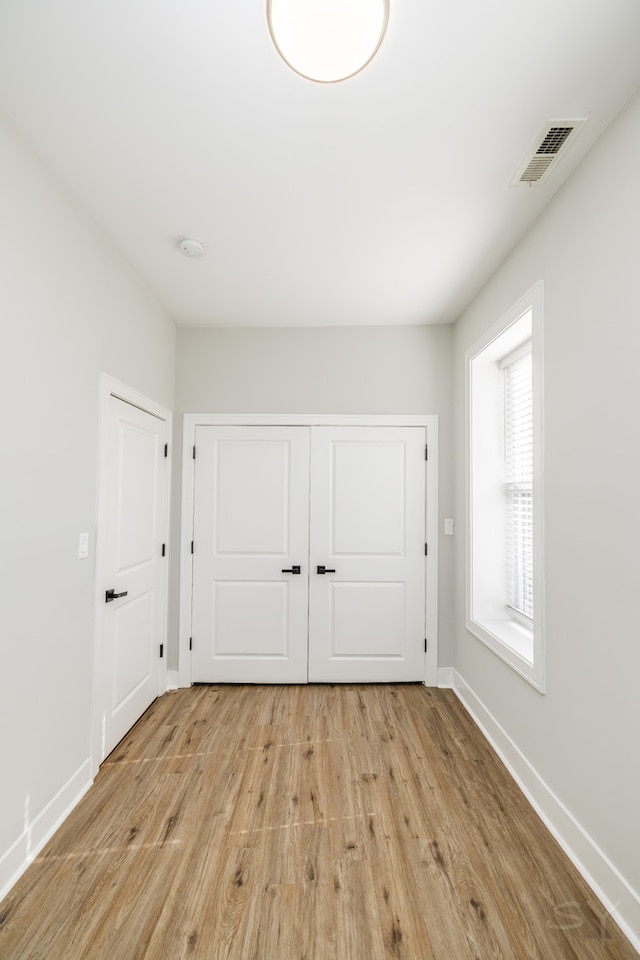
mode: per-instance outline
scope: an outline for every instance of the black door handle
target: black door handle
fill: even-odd
[[[280,572],[286,573],[290,573],[295,575],[299,575],[301,572],[301,566],[299,565],[293,565],[292,568],[288,569],[282,569],[282,571]]]
[[[128,595],[128,591],[124,591],[120,593],[115,593],[115,589],[108,589],[105,594],[105,602],[107,603],[112,601],[118,598],[123,597]]]
[[[337,571],[334,569],[327,568],[323,565],[318,565],[317,568],[317,574],[322,575],[326,574],[327,573],[334,573]]]

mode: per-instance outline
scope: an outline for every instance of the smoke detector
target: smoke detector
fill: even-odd
[[[189,258],[198,258],[203,256],[205,251],[204,245],[198,240],[188,238],[184,238],[179,241],[178,246],[183,255]]]
[[[512,186],[523,183],[530,186],[541,181],[556,165],[560,152],[565,153],[568,145],[575,137],[586,121],[585,119],[573,119],[569,120],[549,120],[536,139],[535,145],[524,160],[511,182]]]

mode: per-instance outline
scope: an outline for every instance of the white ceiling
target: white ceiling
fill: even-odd
[[[57,177],[110,236],[179,323],[203,325],[289,325],[443,323],[454,321],[640,83],[640,3],[636,0],[440,0],[391,0],[389,29],[378,55],[360,75],[335,85],[313,84],[290,71],[272,46],[266,22],[266,0],[0,0],[0,107]],[[545,182],[531,188],[509,184],[546,120],[588,117],[588,122]],[[182,236],[198,237],[207,247],[203,260],[186,260],[176,247]]]

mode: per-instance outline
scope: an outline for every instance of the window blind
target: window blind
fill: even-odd
[[[532,356],[530,343],[526,352],[519,351],[513,358],[504,362],[505,411],[505,458],[506,462],[505,487],[507,520],[506,525],[506,554],[507,606],[530,622],[533,618],[533,423]]]

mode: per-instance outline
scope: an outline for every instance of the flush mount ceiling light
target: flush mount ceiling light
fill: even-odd
[[[324,83],[331,83],[349,78],[364,68],[375,55],[383,39],[389,17],[389,0],[286,0],[267,0],[267,18],[272,40],[279,54],[291,69],[308,79]]]

